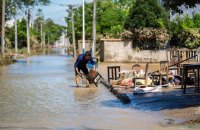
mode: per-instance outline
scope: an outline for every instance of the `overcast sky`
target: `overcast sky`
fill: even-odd
[[[45,19],[49,18],[53,19],[53,21],[59,24],[66,26],[66,24],[64,20],[64,16],[65,18],[67,14],[66,15],[66,11],[67,7],[65,6],[60,6],[62,5],[66,5],[70,4],[75,5],[81,5],[83,1],[84,0],[51,0],[51,4],[48,6],[42,6],[36,7],[34,10],[34,14],[32,15],[35,15],[38,9],[41,8],[43,11],[45,18]],[[85,2],[91,2],[94,0],[85,0]]]

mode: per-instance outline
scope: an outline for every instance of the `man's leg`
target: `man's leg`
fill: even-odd
[[[80,77],[76,71],[76,67],[75,70],[76,82],[77,87],[79,87],[80,83]],[[79,70],[80,72],[80,69]]]
[[[87,67],[85,66],[86,67],[82,67],[81,70],[86,76],[88,73],[89,73]],[[89,86],[89,82],[86,78],[86,87],[88,87]]]
[[[77,75],[76,78],[76,84],[78,88],[80,84],[80,78],[79,77],[81,76]]]

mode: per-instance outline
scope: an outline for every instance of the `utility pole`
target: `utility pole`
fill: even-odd
[[[73,7],[71,4],[70,7],[69,6],[71,13],[72,27],[72,35],[73,39],[71,40],[73,40],[74,52],[74,58],[78,57],[77,56],[76,51],[75,36],[74,23],[74,18]]]
[[[95,57],[96,49],[96,0],[93,0],[93,35],[92,48],[92,56]]]
[[[83,9],[82,14],[83,12],[82,17],[83,30],[81,31],[83,31],[82,34],[83,35],[82,38],[82,53],[85,53],[85,5],[84,0],[83,0],[82,11]]]
[[[32,13],[32,29],[34,29],[34,24],[35,24],[34,20],[35,18],[34,13]]]
[[[5,47],[4,49],[5,43],[5,0],[2,0],[2,27],[1,34],[2,32],[1,37],[1,53],[4,57],[4,55],[5,51],[4,53]]]
[[[46,38],[45,40],[46,36],[44,35],[46,35],[44,31],[43,38],[43,46],[45,49],[46,43]]]
[[[63,34],[62,38],[63,37],[62,41],[63,43],[63,47],[65,47],[65,33],[64,30],[62,36]]]
[[[17,31],[18,33],[17,28],[17,22],[16,13],[17,15],[16,8],[16,4],[15,2],[14,10],[15,14],[14,12],[14,19],[15,33],[15,53],[19,52],[18,51],[18,40]]]
[[[27,29],[27,49],[29,55],[30,53],[30,33],[29,20],[30,20],[29,17],[29,10],[27,6],[26,16],[27,15],[26,25]]]
[[[49,32],[48,34],[48,44],[47,42],[48,46],[48,50],[49,48],[49,41],[50,43],[49,38]]]

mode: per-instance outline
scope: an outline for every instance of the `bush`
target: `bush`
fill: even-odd
[[[198,48],[200,45],[200,14],[193,14],[193,16],[191,17],[188,15],[186,15],[182,17],[179,16],[174,19],[171,23],[171,27],[170,30],[173,36],[170,42],[170,45],[173,46],[177,47],[194,48]]]
[[[197,48],[200,46],[200,30],[198,29],[186,29],[184,30],[183,30],[175,37],[178,43],[178,45],[176,46],[180,47],[184,47],[192,49]],[[171,43],[171,46],[173,46],[173,43]]]
[[[167,27],[169,21],[167,13],[165,13],[166,11],[158,4],[157,0],[136,0],[135,4],[133,6],[130,11],[128,16],[127,17],[125,21],[124,27],[125,29],[130,31],[134,31],[134,29],[142,28],[144,27],[161,28]]]
[[[167,30],[165,29],[160,29],[148,28],[144,28],[142,29],[135,29],[133,32],[133,47],[137,47],[141,49],[164,49],[167,45],[168,41],[170,37],[170,36]]]

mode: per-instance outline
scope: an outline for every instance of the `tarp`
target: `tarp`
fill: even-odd
[[[160,84],[159,86],[153,87],[148,87],[142,88],[136,87],[134,88],[133,93],[138,94],[150,93],[161,92],[162,91],[162,87]]]

